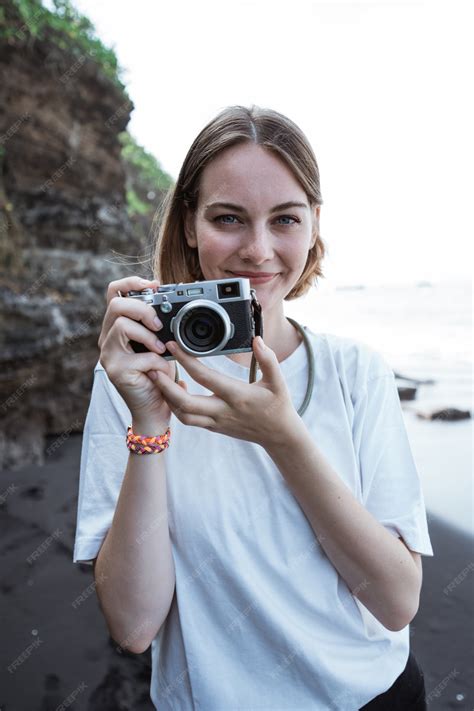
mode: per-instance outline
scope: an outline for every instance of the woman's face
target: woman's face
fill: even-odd
[[[283,160],[261,146],[249,142],[225,149],[203,169],[200,182],[198,204],[195,215],[188,211],[185,230],[188,246],[197,247],[202,271],[206,280],[227,278],[247,272],[275,274],[271,279],[264,281],[250,279],[250,286],[255,289],[262,308],[267,309],[283,299],[297,282],[305,266],[309,250],[316,241],[320,207],[313,208],[313,218],[306,194]],[[282,207],[286,203],[298,203]]]

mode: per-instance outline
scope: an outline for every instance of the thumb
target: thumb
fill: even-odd
[[[272,349],[265,344],[261,336],[258,336],[254,338],[252,345],[255,357],[264,377],[266,375],[274,378],[276,370],[275,365],[277,361],[276,355]]]

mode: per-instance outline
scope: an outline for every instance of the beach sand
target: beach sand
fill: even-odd
[[[30,466],[15,472],[2,471],[0,476],[1,550],[3,569],[1,588],[2,620],[0,711],[54,711],[61,703],[89,711],[153,710],[149,695],[151,667],[150,650],[140,655],[122,652],[110,637],[95,594],[91,566],[72,563],[72,556],[75,528],[81,442],[81,435],[72,435],[48,458],[44,467]],[[411,647],[424,673],[429,709],[474,709],[473,644],[474,557],[472,537],[452,527],[428,508],[428,523],[435,557],[423,557],[424,580],[419,611],[410,626]],[[42,551],[34,561],[30,556],[40,546]],[[72,605],[82,593],[84,600]],[[416,428],[412,429],[411,438],[416,437]]]

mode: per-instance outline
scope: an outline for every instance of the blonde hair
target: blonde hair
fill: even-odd
[[[185,158],[176,183],[169,190],[155,216],[153,228],[154,243],[152,265],[154,277],[162,284],[199,281],[205,280],[199,264],[198,250],[189,246],[185,238],[184,223],[186,209],[193,211],[197,209],[200,178],[203,168],[224,149],[238,144],[251,142],[272,150],[285,162],[305,191],[311,208],[322,204],[319,171],[314,153],[306,137],[296,124],[278,112],[253,105],[249,108],[237,105],[225,108],[200,131],[191,146]],[[319,277],[325,278],[320,267],[326,252],[326,247],[319,234],[318,224],[313,219],[313,229],[318,232],[314,245],[309,250],[305,267],[297,283],[286,296],[284,300],[292,300],[306,293]]]

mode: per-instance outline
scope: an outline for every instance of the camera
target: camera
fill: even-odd
[[[259,335],[263,337],[263,323],[261,307],[247,277],[231,278],[162,285],[156,288],[147,288],[140,291],[128,291],[126,297],[139,299],[152,306],[163,325],[157,335],[164,344],[169,340],[175,340],[182,349],[189,354],[198,357],[248,352],[252,350],[252,339]],[[130,340],[130,344],[136,353],[149,351],[144,344]],[[162,355],[167,361],[175,358],[167,349]]]

